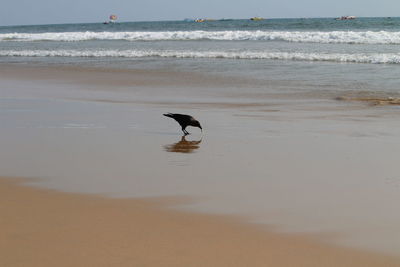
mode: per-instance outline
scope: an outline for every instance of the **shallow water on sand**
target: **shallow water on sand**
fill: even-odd
[[[1,77],[0,119],[1,137],[0,168],[3,176],[43,177],[35,185],[72,192],[98,193],[119,197],[187,196],[195,201],[179,207],[201,212],[224,213],[247,216],[249,221],[273,226],[278,231],[291,231],[327,235],[327,241],[397,255],[400,250],[400,215],[397,211],[400,200],[400,180],[397,156],[400,152],[398,115],[399,107],[369,106],[363,103],[342,102],[333,99],[340,93],[327,90],[316,96],[304,92],[276,90],[275,84],[292,88],[292,82],[272,84],[269,91],[252,83],[250,87],[246,79],[237,78],[233,87],[221,76],[210,76],[204,84],[202,75],[178,73],[183,79],[174,82],[173,73],[167,73],[164,85],[141,73],[143,84],[128,86],[138,82],[134,73],[126,73],[126,83],[109,81],[113,86],[111,91],[108,84],[97,84],[105,74],[94,70],[86,72],[87,80],[73,79],[67,77],[77,77],[76,72],[63,69],[62,75],[38,79],[20,79],[7,76]],[[161,115],[166,112],[179,112],[192,114],[201,121],[204,129],[203,135],[197,128],[188,128],[191,135],[183,137],[177,123]],[[174,98],[183,91],[186,97]]]

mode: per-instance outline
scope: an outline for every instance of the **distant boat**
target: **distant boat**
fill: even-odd
[[[336,20],[353,20],[357,18],[354,16],[343,16],[335,19]]]
[[[211,21],[215,21],[215,19],[206,19],[201,18],[193,20],[196,22],[204,22]]]
[[[265,20],[263,19],[265,18],[257,17],[254,17],[250,18],[250,20],[255,21]]]
[[[109,24],[116,23],[117,17],[116,15],[110,15],[109,17],[109,21],[104,22],[103,24]]]

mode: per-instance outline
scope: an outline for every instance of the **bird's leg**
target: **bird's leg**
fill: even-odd
[[[190,134],[186,131],[184,127],[182,127],[182,130],[185,135],[186,135]]]

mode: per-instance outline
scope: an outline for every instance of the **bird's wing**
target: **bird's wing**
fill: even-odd
[[[183,114],[172,114],[174,119],[179,120],[185,120],[190,121],[192,118],[192,116]]]

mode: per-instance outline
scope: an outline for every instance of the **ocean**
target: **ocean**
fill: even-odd
[[[83,24],[38,25],[0,27],[0,63],[20,63],[81,65],[122,68],[163,68],[192,71],[225,73],[259,79],[279,76],[280,80],[313,81],[314,87],[335,82],[328,75],[335,72],[335,81],[342,81],[335,87],[350,89],[356,87],[371,90],[387,90],[392,93],[397,91],[398,79],[398,66],[400,62],[400,18],[358,18],[354,20],[336,20],[332,18],[304,18],[300,19],[268,19],[260,21],[242,20],[223,20],[198,23],[191,21],[129,22],[110,24],[97,23]],[[371,75],[382,79],[371,79]]]
[[[198,23],[190,21],[136,22],[105,24],[101,23],[0,27],[0,51],[1,61],[11,60],[15,57],[34,58],[62,58],[66,61],[72,61],[65,58],[81,59],[86,58],[111,58],[115,60],[119,58],[140,59],[169,58],[211,59],[246,59],[300,61],[310,62],[319,61],[342,63],[377,63],[400,64],[398,49],[400,42],[400,18],[361,18],[354,20],[337,21],[331,18],[322,19],[269,19],[260,21],[236,20],[209,21]]]

